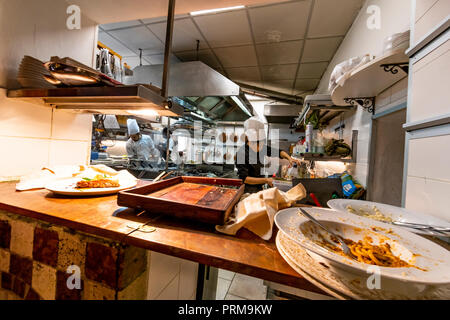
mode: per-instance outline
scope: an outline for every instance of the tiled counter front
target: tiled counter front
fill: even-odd
[[[99,237],[95,237],[66,228],[55,226],[0,210],[0,299],[84,299],[88,300],[97,299],[147,299],[148,269],[147,250],[141,249]],[[73,283],[73,274],[67,270],[71,266],[79,267],[81,283],[81,289],[69,289],[67,283],[68,278],[72,276],[68,283]]]

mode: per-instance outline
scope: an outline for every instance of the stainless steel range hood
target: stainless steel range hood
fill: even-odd
[[[253,112],[251,106],[246,100],[240,90],[239,86],[215,70],[200,61],[171,63],[168,85],[168,96],[175,99],[188,110],[184,115],[188,117],[194,113],[211,121],[225,120],[230,121],[245,121]],[[151,84],[157,87],[161,87],[163,69],[163,65],[146,65],[133,68],[133,76],[125,78],[125,84]]]
[[[292,104],[293,105],[279,104],[269,104],[264,106],[264,115],[269,123],[276,123],[289,124],[293,123],[296,117],[298,116],[302,109],[302,105]]]
[[[170,67],[169,77],[168,96],[173,97],[183,97],[196,96],[200,97],[213,96],[237,96],[240,92],[240,87],[236,84],[221,74],[200,61],[193,61],[189,62],[172,63]],[[163,69],[163,65],[146,65],[133,68],[133,77],[126,77],[125,84],[151,84],[157,87],[161,87]]]

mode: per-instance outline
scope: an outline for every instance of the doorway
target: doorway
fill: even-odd
[[[404,159],[405,137],[405,131],[402,126],[406,121],[406,109],[403,105],[401,108],[394,108],[382,114],[374,116],[372,127],[372,139],[370,161],[368,190],[367,199],[371,201],[397,206],[401,206],[402,200],[403,175]]]

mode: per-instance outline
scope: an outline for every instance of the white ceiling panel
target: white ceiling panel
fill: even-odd
[[[310,39],[306,40],[304,51],[301,63],[310,62],[330,61],[336,51],[342,40],[342,37],[332,37],[334,38]]]
[[[253,46],[241,46],[237,47],[233,47],[219,48],[213,49],[222,64],[225,68],[240,67],[257,66],[257,60],[255,50]]]
[[[226,71],[231,80],[240,81],[259,81],[262,79],[261,78],[258,67],[244,67],[240,68],[230,68],[226,69]]]
[[[165,17],[157,17],[146,19],[141,19],[142,23],[147,24],[153,23],[164,22],[168,19],[164,16]]]
[[[305,91],[309,90],[313,90],[316,88],[320,81],[320,79],[296,79],[295,85],[295,89],[298,90],[305,90]]]
[[[200,40],[200,50],[208,47],[203,38],[194,24],[191,19],[182,19],[174,21],[174,28],[172,44],[172,51],[175,52],[192,50],[196,49],[197,44],[196,40]],[[160,39],[165,43],[166,31],[166,23],[166,22],[148,25],[148,28]]]
[[[328,65],[328,62],[320,62],[316,63],[312,63],[300,64],[299,70],[297,76],[297,78],[321,78],[326,69]]]
[[[307,95],[311,95],[314,94],[314,90],[305,91],[303,90],[298,90],[294,89],[292,94],[296,96],[305,98]]]
[[[276,91],[287,94],[292,94],[292,92],[293,80],[276,80],[272,81],[265,81],[264,84],[264,88],[269,90]]]
[[[245,84],[249,86],[260,88],[264,88],[264,82],[260,81],[247,81],[249,80],[237,81],[236,79],[236,82],[239,82],[241,84]]]
[[[123,56],[131,56],[136,54],[137,53],[132,51],[115,39],[108,34],[104,32],[99,32],[98,36],[98,40],[119,54]]]
[[[280,4],[254,8],[250,8],[249,12],[256,43],[276,42],[281,41],[303,39],[306,31],[307,21],[310,9],[311,2],[310,0],[300,1],[301,2],[284,3]]]
[[[110,30],[120,28],[130,27],[134,26],[138,26],[141,24],[140,21],[136,20],[132,20],[132,21],[119,22],[115,23],[101,25],[102,29],[106,30]]]
[[[142,57],[151,63],[153,65],[164,64],[164,56],[163,54],[160,54],[156,55],[144,56]],[[170,60],[171,63],[176,63],[181,61],[175,56],[175,55],[171,55]]]
[[[162,53],[164,49],[162,42],[158,38],[153,35],[151,31],[144,26],[139,26],[141,27],[137,27],[121,30],[111,31],[110,34],[119,39],[129,47],[136,51],[140,48],[145,49],[144,55]]]
[[[157,17],[146,19],[141,19],[142,23],[147,24],[151,24],[156,23],[163,22],[167,21],[167,19],[164,15],[164,17]],[[181,15],[175,15],[175,20],[182,19],[190,17],[190,15],[188,14],[183,14]]]
[[[293,79],[294,80],[298,64],[288,64],[286,65],[261,66],[260,68],[262,75],[263,80],[288,80]]]
[[[220,67],[220,64],[214,55],[211,50],[207,49],[205,50],[199,50],[198,55],[198,60],[201,61],[209,66],[213,68],[217,68]],[[197,59],[197,52],[195,51],[187,51],[183,52],[179,52],[175,54],[180,60],[184,62],[189,61],[196,61]]]
[[[252,43],[252,39],[249,24],[245,10],[240,10],[225,13],[197,16],[194,19],[201,31],[212,48],[228,46],[248,45]]]
[[[364,0],[339,0],[339,5],[336,5],[336,0],[316,0],[315,3],[308,33],[308,37],[342,36],[344,36],[347,32],[354,20],[363,4]]]
[[[300,56],[303,40],[295,41],[263,44],[256,45],[259,63],[262,65],[268,65],[283,64],[298,63]]]

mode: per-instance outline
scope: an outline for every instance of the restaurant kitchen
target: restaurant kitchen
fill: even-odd
[[[212,0],[208,1],[166,0],[7,0],[0,2],[0,77],[0,299],[89,300],[147,300],[450,299],[450,218],[446,200],[450,191],[450,110],[449,1],[401,0]]]

